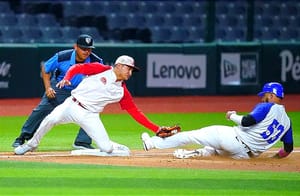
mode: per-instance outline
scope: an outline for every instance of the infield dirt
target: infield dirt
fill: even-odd
[[[131,156],[127,157],[107,157],[85,156],[74,156],[67,152],[34,152],[21,156],[14,155],[12,152],[0,152],[0,160],[24,161],[37,162],[47,162],[81,164],[90,164],[111,165],[126,166],[149,167],[187,168],[212,169],[256,170],[271,171],[289,171],[300,172],[300,148],[296,148],[294,152],[286,158],[282,159],[275,159],[270,157],[278,150],[274,148],[264,153],[260,157],[248,160],[233,160],[228,158],[218,157],[183,159],[177,159],[172,156],[173,149],[157,150],[152,150],[148,152],[141,150],[132,150]],[[251,110],[256,103],[260,101],[257,96],[184,96],[182,97],[140,97],[134,98],[136,105],[145,113],[176,113],[199,112],[225,112],[228,110],[233,110],[246,112]],[[0,116],[12,116],[29,115],[31,111],[39,102],[40,98],[32,99],[0,99]],[[300,111],[300,95],[287,95],[283,103],[288,111]],[[121,111],[118,104],[112,104],[105,109],[104,113],[126,113]]]

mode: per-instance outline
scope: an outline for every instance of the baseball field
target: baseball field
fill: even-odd
[[[281,145],[279,144],[257,158],[249,160],[232,160],[228,158],[215,157],[186,159],[176,159],[171,155],[174,149],[143,151],[140,137],[141,133],[147,130],[138,124],[116,104],[107,107],[101,115],[102,120],[112,140],[128,146],[132,150],[131,157],[112,157],[78,156],[71,155],[72,145],[79,127],[73,124],[59,125],[52,129],[43,139],[37,151],[21,156],[14,155],[11,145],[15,138],[19,135],[21,127],[34,107],[38,104],[39,99],[0,99],[0,130],[1,134],[0,153],[0,185],[1,195],[153,195],[300,195],[300,134],[298,130],[300,126],[300,95],[287,95],[283,103],[291,118],[293,124],[295,148],[293,153],[285,159],[276,159],[272,157]],[[153,98],[147,97],[134,99],[137,105],[151,120],[160,125],[167,125],[180,124],[184,131],[216,124],[233,125],[232,121],[228,121],[224,118],[226,110],[235,110],[242,113],[250,111],[256,103],[260,101],[257,96],[188,96],[186,97],[157,97]],[[186,146],[188,150],[196,146]]]

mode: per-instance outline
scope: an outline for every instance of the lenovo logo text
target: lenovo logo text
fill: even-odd
[[[159,68],[156,64],[156,62],[153,62],[152,65],[153,74],[153,78],[172,78],[176,79],[176,78],[180,79],[185,78],[190,79],[192,78],[197,79],[201,77],[201,71],[200,67],[196,66],[197,65],[192,66],[180,65],[177,66],[173,65],[161,65]]]

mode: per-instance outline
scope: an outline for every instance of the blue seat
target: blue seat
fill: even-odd
[[[39,43],[41,41],[42,35],[40,28],[35,26],[22,26],[21,29],[23,37],[24,42],[33,43]]]
[[[237,42],[246,41],[247,39],[247,37],[246,28],[240,27],[231,28],[233,27],[228,27],[226,28],[220,29],[216,29],[215,34],[215,39],[216,41],[227,42]]]
[[[220,28],[229,27],[227,26],[233,27],[237,26],[239,21],[238,22],[239,18],[235,15],[234,15],[220,14],[222,15],[217,15],[216,18],[216,28]]]
[[[246,18],[242,15],[230,14],[222,14],[216,16],[215,31],[215,40],[220,41],[246,41],[246,36],[247,22]]]
[[[264,7],[263,12],[264,15],[272,16],[276,16],[280,15],[280,5],[278,3],[274,2],[269,2],[271,3],[265,3],[263,9]]]
[[[78,37],[81,33],[80,28],[79,28],[72,26],[65,26],[61,28],[61,30],[64,42],[67,43],[75,43]]]
[[[175,3],[175,7],[176,13],[182,15],[186,14],[190,14],[193,13],[194,10],[193,5],[191,2],[185,1],[179,1]]]
[[[125,14],[135,14],[136,12],[136,15],[139,9],[138,2],[136,1],[121,1],[120,4],[120,13]]]
[[[215,36],[215,41],[221,41],[225,40],[226,36],[226,30],[224,29],[215,29],[215,34],[214,38]]]
[[[232,1],[232,2],[228,4],[228,13],[234,15],[242,15],[246,16],[247,14],[248,5],[247,1]]]
[[[67,1],[63,2],[63,16],[65,17],[69,17],[73,16],[74,17],[79,16],[84,7],[83,4],[84,3],[80,1],[76,2],[78,1]]]
[[[158,11],[158,9],[157,2],[153,1],[140,1],[138,4],[138,9],[140,13],[148,14],[157,13]]]
[[[93,17],[104,15],[108,12],[107,11],[103,5],[103,2],[101,1],[82,1],[80,6],[81,6],[80,12],[74,17],[89,16],[95,16]]]
[[[129,13],[131,14],[127,14],[127,28],[134,28],[141,29],[146,28],[145,22],[146,20],[143,14],[139,14]]]
[[[80,33],[83,34],[87,34],[93,37],[94,41],[97,42],[103,41],[103,37],[102,36],[99,32],[99,30],[95,27],[80,27]]]
[[[247,14],[247,9],[248,3],[245,1],[216,1],[216,15],[217,21],[218,19],[221,24],[222,22],[229,23],[234,21],[232,20],[241,20],[241,18],[246,18]],[[234,24],[228,24],[233,27],[236,25]],[[226,19],[223,21],[221,20]],[[234,22],[237,23],[238,21]]]
[[[151,33],[151,39],[153,43],[168,43],[170,42],[170,38],[171,32],[170,28],[167,28],[156,26],[150,29]]]
[[[50,14],[46,14],[42,13],[43,14],[38,14],[36,15],[37,19],[38,25],[42,27],[53,27],[60,26],[60,25],[57,21],[54,15]]]
[[[16,15],[17,17],[17,19],[18,25],[23,26],[37,26],[38,24],[37,18],[36,16],[32,14],[23,13],[21,14]]]
[[[176,12],[176,9],[175,2],[169,1],[171,2],[167,1],[160,1],[158,2],[157,3],[157,8],[158,13],[172,14]]]
[[[1,27],[1,42],[4,43],[24,43],[22,31],[17,27],[7,26],[3,26],[5,27]]]
[[[299,7],[300,9],[300,4],[292,1],[286,1],[288,2],[284,2],[280,4],[280,15],[283,16],[296,16],[298,15],[300,10]]]
[[[17,16],[16,18],[15,14],[11,13],[1,13],[0,16],[0,26],[13,26],[17,25]]]
[[[154,26],[163,26],[165,21],[165,19],[164,15],[159,14],[155,14],[149,13],[145,15],[145,21],[146,25],[150,28]]]
[[[254,1],[254,15],[260,15],[273,16],[280,15],[280,6],[277,2],[273,1]]]
[[[227,1],[217,1],[215,5],[216,12],[215,10],[215,12],[220,15],[221,14],[227,14],[229,12],[228,3]]]
[[[11,9],[8,1],[1,1],[0,4],[0,13],[12,13],[13,11]]]
[[[107,15],[107,23],[108,29],[123,29],[127,28],[127,16],[119,14],[114,13],[110,13],[112,14]]]
[[[300,28],[300,15],[296,16],[290,16],[288,17],[289,21],[289,26],[295,28]]]
[[[164,18],[164,25],[167,26],[182,26],[184,24],[182,15],[173,14],[169,14],[167,13]]]
[[[188,37],[189,37],[189,33],[187,29],[186,28],[176,27],[178,26],[173,26],[171,29],[171,34],[169,40],[170,42],[175,43],[180,43],[189,42]]]
[[[42,27],[41,29],[40,27],[42,35],[41,42],[46,43],[64,43],[62,32],[61,33],[60,27]]]
[[[279,28],[287,27],[291,26],[293,29],[293,25],[291,25],[291,21],[289,17],[281,15],[282,16],[275,16],[271,19],[269,20],[271,20],[268,26],[272,25],[276,27],[281,27]]]
[[[104,15],[111,13],[120,13],[121,9],[121,6],[119,1],[102,1],[101,4],[102,8],[103,6],[103,12],[106,14]]]
[[[167,1],[161,1],[164,2],[166,4],[171,4],[168,9],[173,9],[166,13],[168,13],[182,15],[186,14],[197,15],[208,15],[208,5],[207,1]],[[158,9],[163,9],[158,7],[160,6],[157,6]],[[160,14],[162,14],[161,11]],[[165,9],[167,9],[166,7]]]
[[[197,26],[200,28],[206,28],[207,20],[207,18],[206,14],[196,14],[198,15],[192,14],[184,14],[182,18],[183,19],[183,23],[182,25],[186,27]]]
[[[188,32],[188,37],[186,41],[192,43],[201,43],[205,42],[206,38],[206,31],[207,31],[205,27],[193,26],[187,28]]]
[[[193,1],[189,2],[192,3],[193,7],[193,14],[203,14],[208,15],[208,5],[207,1]],[[190,1],[185,1],[188,2]]]
[[[247,41],[247,29],[242,27],[240,28],[236,27],[238,28],[233,29],[235,30],[229,31],[227,32],[226,39],[228,41],[233,41],[238,42]]]
[[[258,29],[260,28],[273,26],[274,24],[275,18],[274,20],[272,16],[268,16],[258,15],[254,17],[254,29],[258,28]]]
[[[278,41],[280,38],[280,33],[279,29],[275,28],[263,27],[265,28],[259,29],[254,29],[254,40],[257,41]]]
[[[282,41],[294,41],[292,42],[298,41],[300,40],[299,33],[297,29],[298,28],[285,28],[285,27],[280,29],[280,35],[279,40]]]

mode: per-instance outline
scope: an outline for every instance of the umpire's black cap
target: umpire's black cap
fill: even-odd
[[[85,34],[81,34],[78,38],[77,41],[77,45],[82,48],[96,48],[93,45],[93,38],[89,35]]]

